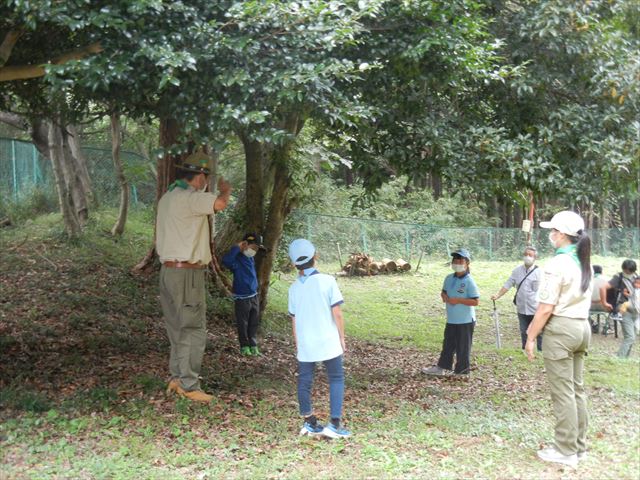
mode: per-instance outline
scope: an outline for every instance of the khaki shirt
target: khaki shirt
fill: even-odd
[[[587,319],[591,305],[592,281],[586,293],[581,291],[581,270],[577,262],[569,254],[558,254],[545,264],[541,277],[541,281],[537,296],[539,302],[542,303],[555,305],[552,313],[556,316],[562,316],[572,318]]]
[[[180,261],[207,265],[211,260],[209,224],[207,216],[213,214],[216,195],[206,192],[198,192],[191,186],[186,189],[177,187],[163,195],[158,204],[156,228],[156,248],[161,262],[170,261]]]

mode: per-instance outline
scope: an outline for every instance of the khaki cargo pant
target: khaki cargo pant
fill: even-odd
[[[587,399],[583,380],[584,360],[591,338],[591,330],[588,319],[578,319],[556,316],[552,316],[544,328],[544,347],[542,352],[544,359],[545,368],[550,386],[554,413],[556,419],[555,430],[555,445],[557,450],[565,455],[569,455],[586,451],[586,434],[588,422]]]
[[[205,285],[205,269],[197,269],[169,268],[163,265],[160,272],[160,299],[164,315],[165,324],[171,347],[169,365],[171,376],[175,378],[179,378],[183,389],[188,391],[200,389],[199,377],[206,343],[206,308]]]

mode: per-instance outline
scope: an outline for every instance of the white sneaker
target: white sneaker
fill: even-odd
[[[448,371],[438,366],[433,366],[426,368],[422,369],[422,373],[426,375],[437,376],[446,376]]]
[[[549,462],[553,462],[563,464],[575,468],[578,463],[578,457],[576,454],[568,455],[564,455],[556,450],[554,447],[548,447],[537,452],[538,457],[543,460]]]
[[[588,460],[588,453],[585,451],[581,452],[578,452],[577,455],[578,461]]]

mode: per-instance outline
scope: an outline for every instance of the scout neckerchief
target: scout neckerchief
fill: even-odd
[[[184,189],[188,189],[189,185],[184,179],[179,179],[170,184],[167,190],[172,191],[177,187]]]
[[[581,268],[581,264],[579,259],[577,255],[577,247],[575,244],[571,244],[557,249],[556,248],[555,255],[564,254],[566,254],[570,256],[577,264]]]

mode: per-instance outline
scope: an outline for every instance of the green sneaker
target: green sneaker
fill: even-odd
[[[247,346],[241,348],[241,355],[246,356],[251,356],[252,354],[252,352],[251,347]]]
[[[257,346],[255,346],[250,348],[251,352],[251,355],[256,356],[262,356],[262,355],[259,350]]]

